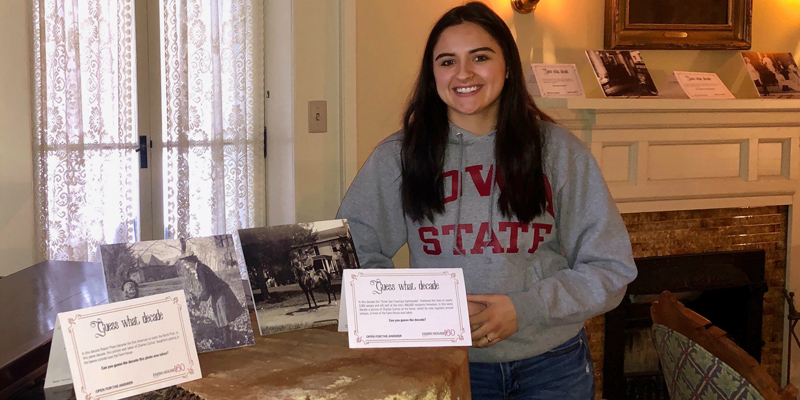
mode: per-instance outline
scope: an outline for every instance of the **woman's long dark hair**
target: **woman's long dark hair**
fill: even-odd
[[[553,121],[550,117],[537,108],[526,87],[519,53],[511,32],[501,18],[481,2],[471,2],[452,9],[442,16],[432,29],[426,45],[418,78],[404,115],[404,135],[401,153],[402,175],[401,189],[404,211],[413,221],[430,220],[444,211],[444,186],[443,169],[449,129],[447,106],[438,95],[433,72],[433,50],[443,31],[449,27],[469,22],[479,25],[498,43],[502,51],[508,75],[500,96],[495,145],[496,181],[500,184],[499,209],[505,217],[515,216],[522,223],[529,223],[545,211],[546,197],[542,158],[543,136],[538,120]]]

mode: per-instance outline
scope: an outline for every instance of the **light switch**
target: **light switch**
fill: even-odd
[[[327,132],[327,101],[323,100],[318,100],[316,101],[309,101],[308,106],[308,123],[309,133],[322,133]]]

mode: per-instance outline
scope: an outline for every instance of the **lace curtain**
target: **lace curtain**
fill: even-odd
[[[164,158],[164,182],[165,236],[169,238],[213,235],[234,232],[240,228],[266,225],[264,186],[263,129],[264,124],[263,103],[263,0],[162,0],[162,67]]]
[[[137,143],[136,126],[135,45],[133,31],[133,0],[32,0],[34,103],[33,108],[36,228],[38,258],[54,260],[96,260],[96,246],[103,243],[133,241],[135,237],[135,221],[138,216],[138,166],[134,149]]]
[[[97,261],[96,245],[136,241],[139,215],[138,138],[136,123],[136,57],[134,0],[32,0],[34,141],[37,259]],[[216,235],[265,224],[263,136],[263,5],[261,0],[162,0],[161,9],[163,180],[163,191],[165,237],[170,238]]]

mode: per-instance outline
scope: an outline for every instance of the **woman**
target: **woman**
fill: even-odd
[[[498,16],[482,3],[470,3],[450,10],[435,24],[428,38],[417,82],[405,114],[403,130],[381,141],[356,177],[340,207],[338,218],[347,218],[362,267],[393,268],[391,258],[402,245],[409,244],[411,268],[463,268],[470,305],[473,345],[470,351],[470,372],[473,398],[591,399],[594,393],[593,372],[582,322],[612,309],[621,301],[627,284],[637,276],[627,232],[595,161],[580,141],[556,124],[536,107],[526,89],[519,54],[510,30]]]
[[[238,344],[233,342],[233,333],[231,324],[240,316],[244,313],[245,309],[236,297],[228,283],[221,278],[207,265],[199,260],[196,255],[191,254],[182,258],[183,262],[187,263],[191,271],[193,268],[196,274],[199,288],[199,293],[196,298],[202,302],[210,299],[210,304],[212,312],[211,318],[216,326],[215,336],[222,339],[226,345]]]

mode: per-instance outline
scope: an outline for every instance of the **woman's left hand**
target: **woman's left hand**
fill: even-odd
[[[479,295],[471,294],[466,296],[469,302],[474,302],[483,304],[487,307],[479,312],[470,316],[470,324],[473,328],[472,333],[473,347],[483,348],[488,347],[513,335],[518,329],[517,313],[511,300],[507,295],[499,295],[491,294]]]

